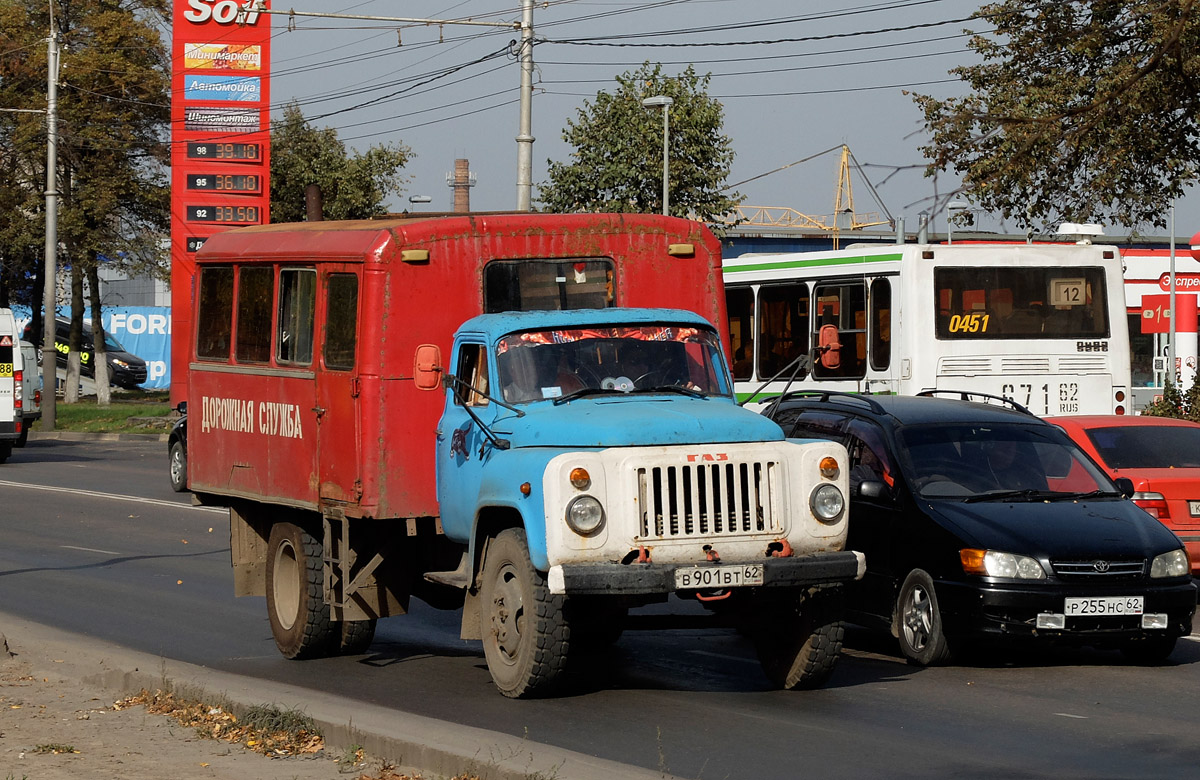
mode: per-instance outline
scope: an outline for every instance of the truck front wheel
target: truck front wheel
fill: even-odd
[[[330,620],[330,610],[324,602],[321,543],[295,524],[282,522],[273,525],[269,539],[267,563],[267,607],[272,633],[279,651],[289,659],[327,657],[334,649],[336,625]]]
[[[761,611],[755,629],[755,643],[760,662],[765,673],[774,685],[787,690],[814,689],[824,685],[832,674],[839,659],[844,634],[842,593],[840,586],[825,586],[810,589],[799,602],[789,601]]]
[[[566,666],[569,643],[569,630],[564,615],[564,596],[549,593],[544,575],[534,568],[529,559],[526,536],[523,529],[508,529],[501,532],[487,547],[481,591],[481,630],[486,660],[495,685],[506,697],[519,698],[545,693],[559,680]]]

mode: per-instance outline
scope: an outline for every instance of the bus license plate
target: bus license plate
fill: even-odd
[[[745,586],[762,586],[764,581],[763,565],[729,565],[727,566],[709,566],[680,569],[675,570],[675,588],[680,589],[694,589],[721,588]]]
[[[1189,508],[1189,512],[1193,517],[1200,516],[1200,501],[1194,500],[1188,500]]]
[[[1143,596],[1128,596],[1126,597],[1065,598],[1064,614],[1069,617],[1074,616],[1106,616],[1139,615],[1143,614]]]

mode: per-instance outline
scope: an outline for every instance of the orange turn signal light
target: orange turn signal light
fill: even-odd
[[[985,563],[986,550],[980,549],[962,549],[960,552],[960,558],[964,572],[971,574],[982,575],[987,575]]]
[[[840,472],[840,467],[836,458],[830,456],[826,456],[819,462],[819,468],[822,476],[832,479],[837,478]]]
[[[591,481],[589,472],[585,468],[577,467],[570,472],[569,479],[572,485],[577,489],[584,490],[590,487]]]

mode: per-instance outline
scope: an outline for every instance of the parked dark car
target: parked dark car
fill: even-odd
[[[183,492],[187,490],[187,402],[182,402],[176,407],[181,416],[174,424],[168,438],[169,475],[171,486],[175,492]]]
[[[866,576],[847,590],[848,617],[855,622],[891,631],[912,664],[927,665],[946,662],[963,645],[1012,639],[1118,648],[1133,662],[1159,663],[1173,651],[1178,637],[1190,634],[1197,595],[1181,540],[1130,500],[1134,486],[1127,480],[1112,481],[1062,430],[1001,399],[854,395],[829,392],[803,392],[783,396],[765,410],[792,437],[832,439],[846,445],[850,460],[850,526],[847,547],[866,553]]]
[[[125,389],[133,389],[147,380],[147,365],[143,359],[129,352],[115,337],[105,332],[104,336],[110,383]],[[62,318],[56,320],[56,337],[55,344],[58,365],[65,368],[70,350],[70,321]],[[80,371],[83,376],[94,377],[94,349],[92,341],[90,326],[84,325],[80,353]],[[42,333],[33,333],[32,324],[26,326],[23,338],[40,348]]]

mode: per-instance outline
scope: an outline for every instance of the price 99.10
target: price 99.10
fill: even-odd
[[[187,206],[187,220],[194,222],[208,222],[238,224],[259,224],[259,208],[254,206]]]

